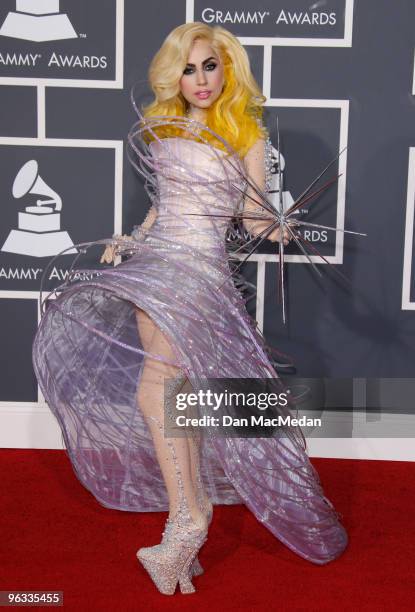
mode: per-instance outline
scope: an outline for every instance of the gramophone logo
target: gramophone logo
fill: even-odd
[[[36,257],[54,256],[67,248],[66,254],[77,253],[77,249],[73,248],[73,243],[68,233],[60,229],[61,218],[60,213],[62,206],[62,199],[56,192],[47,185],[39,175],[37,161],[31,159],[20,169],[14,181],[12,191],[14,198],[19,199],[29,194],[43,196],[47,199],[36,199],[36,206],[27,206],[24,212],[18,212],[18,229],[12,229],[0,251]]]
[[[78,37],[67,15],[63,13],[60,13],[59,0],[16,0],[16,11],[10,11],[7,16],[0,30],[0,34],[4,36],[25,40],[41,42],[76,38]]]

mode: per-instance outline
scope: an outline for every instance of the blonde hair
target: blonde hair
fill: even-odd
[[[167,115],[186,116],[187,103],[180,90],[180,80],[187,63],[189,54],[194,41],[198,39],[206,40],[221,60],[224,70],[224,87],[220,96],[207,110],[207,126],[225,139],[242,158],[259,137],[266,137],[267,133],[262,124],[263,105],[266,100],[252,74],[247,53],[236,37],[221,26],[209,26],[200,22],[193,22],[178,26],[167,36],[162,45],[151,61],[148,74],[150,84],[155,96],[155,100],[143,108],[143,118]],[[181,130],[177,127],[161,126],[156,130],[159,138],[180,134]],[[216,146],[226,148],[206,130],[205,130],[201,135]]]

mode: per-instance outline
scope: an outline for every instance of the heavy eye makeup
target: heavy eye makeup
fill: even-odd
[[[203,66],[204,70],[208,71],[212,71],[217,67],[217,63],[216,62],[208,61],[208,63],[203,63],[204,65]],[[195,70],[195,66],[192,64],[188,64],[190,65],[187,65],[183,72],[184,75],[192,74]]]

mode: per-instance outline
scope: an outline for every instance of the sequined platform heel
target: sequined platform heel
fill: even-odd
[[[177,510],[173,518],[169,521],[170,527],[164,534],[163,542],[155,546],[140,548],[137,552],[137,558],[146,570],[157,588],[162,594],[171,595],[175,592],[178,583],[182,593],[194,593],[195,589],[190,576],[190,568],[199,550],[207,538],[208,525],[204,515],[197,524],[190,513],[186,498],[180,469],[174,445],[171,439],[165,438],[166,443],[170,450],[177,478],[178,492]],[[152,420],[156,422],[162,435],[164,434],[163,426],[157,418],[150,416]]]
[[[197,553],[207,538],[207,526],[198,527],[188,521],[180,524],[176,523],[170,533],[169,538],[165,542],[154,547],[142,548],[137,552],[137,557],[150,576],[158,590],[163,594],[174,595],[178,583],[182,594],[195,592],[195,588],[190,579],[190,568]]]
[[[165,396],[165,407],[168,414],[172,417],[174,409],[174,400],[176,396],[183,388],[187,380],[187,376],[180,370],[175,377],[170,380],[166,383]],[[196,495],[199,508],[205,516],[209,527],[211,523],[213,515],[213,506],[207,495],[203,485],[200,473],[199,461],[197,458],[196,479]],[[197,556],[197,554],[190,568],[190,577],[202,575],[204,571]],[[168,537],[172,528],[172,522],[170,518],[167,518],[162,536],[161,544],[163,544]],[[193,438],[197,448],[197,452],[199,453],[198,437]]]
[[[207,527],[208,529],[212,521],[213,513],[213,506],[207,496],[203,498],[203,501],[200,501],[200,497],[198,497],[199,503],[199,507],[202,512],[205,516],[207,521]],[[161,543],[156,546],[160,546],[168,540],[171,536],[171,532],[175,529],[174,521],[167,517],[164,530],[162,534],[162,538]],[[189,569],[189,577],[198,576],[204,573],[204,570],[199,561],[197,553],[194,560]]]

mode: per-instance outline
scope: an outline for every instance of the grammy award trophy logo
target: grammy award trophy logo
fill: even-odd
[[[52,188],[47,185],[39,175],[37,160],[31,160],[24,164],[17,174],[13,184],[12,192],[15,199],[19,199],[29,194],[43,196],[47,199],[36,199],[36,206],[26,206],[25,211],[18,213],[18,229],[12,229],[3,245],[0,251],[36,257],[54,256],[67,248],[66,254],[77,253],[75,248],[70,248],[74,244],[67,232],[60,229],[61,218],[60,213],[62,206],[62,199]]]
[[[282,208],[285,213],[294,203],[294,199],[290,190],[285,188],[285,172],[286,162],[282,153],[278,154],[278,149],[273,146],[271,148],[271,178],[269,190],[269,201],[278,212],[280,208],[280,201],[279,194],[281,186],[282,200]],[[327,242],[327,231],[319,229],[303,229],[298,231],[306,239],[311,242],[319,242],[323,243]],[[299,215],[309,213],[306,207],[294,211],[292,215]],[[281,170],[280,175],[278,172],[278,162],[281,166]]]
[[[276,210],[279,210],[279,191],[280,187],[279,183],[278,166],[278,150],[272,145],[271,152],[271,159],[272,163],[271,168],[271,179],[269,191],[271,203]],[[281,182],[282,198],[283,210],[284,212],[288,210],[294,202],[293,198],[290,191],[284,191],[284,179],[285,159],[282,153],[280,152],[279,156],[281,167]]]
[[[78,38],[77,34],[74,29],[67,15],[60,12],[60,0],[16,0],[16,11],[10,11],[7,16],[0,30],[0,35],[25,40],[37,42]]]

